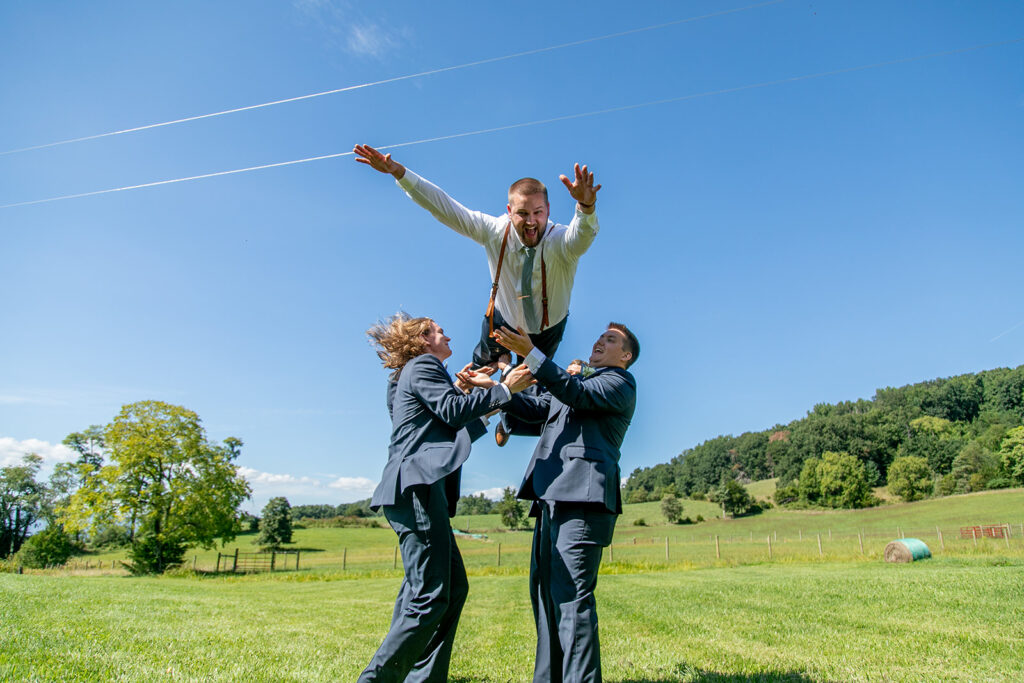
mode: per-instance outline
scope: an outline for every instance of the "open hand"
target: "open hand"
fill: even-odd
[[[392,174],[397,180],[405,176],[405,167],[392,159],[390,154],[382,154],[374,148],[368,145],[364,145],[356,144],[352,151],[356,154],[356,161],[370,166],[379,172]]]
[[[498,383],[489,377],[495,370],[487,365],[474,370],[470,362],[460,371],[455,374],[456,378],[455,384],[457,388],[467,393],[474,388],[488,388]]]
[[[533,343],[527,335],[520,329],[514,331],[507,326],[503,326],[494,332],[494,338],[500,345],[513,352],[521,359],[526,357],[534,347]]]
[[[580,204],[585,213],[591,213],[596,200],[597,191],[601,189],[601,184],[594,186],[594,174],[588,171],[587,165],[581,166],[577,163],[574,167],[575,179],[571,181],[565,174],[558,177],[566,187],[573,198]]]

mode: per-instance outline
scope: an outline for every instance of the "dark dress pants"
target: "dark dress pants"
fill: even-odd
[[[598,636],[598,621],[594,594],[603,548],[611,542],[617,516],[597,504],[538,501],[538,517],[534,532],[530,574],[531,599],[536,623],[537,643],[534,683],[576,683],[601,681],[600,651]]]
[[[468,584],[464,565],[451,528],[444,479],[429,485],[411,486],[393,506],[383,506],[384,515],[398,535],[405,574],[396,601],[390,628],[383,642],[358,680],[362,682],[447,682],[453,642],[459,618],[468,593]]]
[[[498,360],[499,356],[504,353],[512,354],[489,336],[490,330],[490,324],[488,318],[484,315],[480,340],[473,353],[473,364],[478,367]],[[535,346],[543,352],[549,358],[553,358],[563,337],[567,319],[566,317],[556,324],[538,333],[528,335]],[[494,314],[494,329],[496,330],[503,326],[511,327],[495,309]]]

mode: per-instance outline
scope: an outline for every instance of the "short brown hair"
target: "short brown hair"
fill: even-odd
[[[540,181],[536,179],[527,177],[518,180],[510,186],[508,193],[510,197],[514,194],[521,194],[527,196],[535,194],[543,194],[545,202],[548,202],[548,194],[546,186]]]
[[[405,364],[414,358],[426,352],[426,340],[423,335],[429,330],[432,319],[425,317],[413,318],[404,312],[400,311],[393,316],[372,326],[367,332],[372,344],[377,347],[376,352],[384,367],[396,369],[391,377],[396,380]]]
[[[623,324],[614,322],[609,322],[607,328],[616,330],[622,333],[626,338],[625,350],[631,353],[632,355],[629,361],[626,365],[627,369],[638,359],[640,352],[640,347],[638,339],[631,330]]]

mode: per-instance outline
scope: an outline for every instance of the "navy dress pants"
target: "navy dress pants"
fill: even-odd
[[[429,485],[411,486],[393,506],[383,506],[384,515],[398,535],[405,575],[397,597],[389,632],[358,681],[446,683],[453,643],[459,618],[468,593],[468,584],[464,565],[451,528],[444,479]]]
[[[576,683],[601,681],[600,651],[598,636],[598,621],[594,594],[603,548],[610,544],[617,516],[597,504],[538,501],[537,506],[538,517],[534,532],[530,574],[531,600],[536,621],[537,643],[534,683]]]

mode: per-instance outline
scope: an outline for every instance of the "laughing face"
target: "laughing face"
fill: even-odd
[[[549,212],[549,205],[542,193],[525,194],[515,193],[509,196],[509,203],[507,207],[512,224],[524,246],[531,247],[536,247],[544,233],[547,224]]]
[[[593,345],[589,365],[594,368],[609,367],[616,367],[625,368],[632,357],[632,352],[626,351],[625,346],[627,342],[626,336],[619,330],[608,328]]]
[[[443,329],[434,322],[430,321],[430,329],[423,333],[426,343],[426,347],[425,352],[434,356],[443,361],[451,356],[452,352],[449,346],[450,338],[445,335]]]

